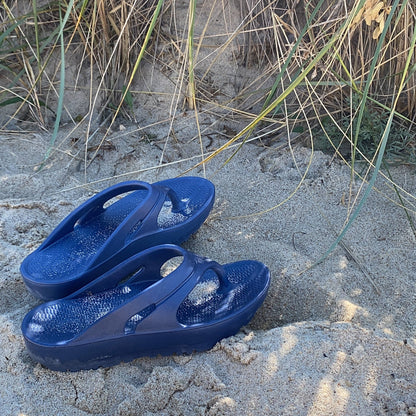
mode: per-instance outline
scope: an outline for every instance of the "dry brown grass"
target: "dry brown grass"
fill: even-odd
[[[178,92],[187,97],[190,84],[195,85],[194,98],[200,109],[210,105],[210,111],[221,116],[230,112],[243,119],[248,109],[260,110],[268,95],[270,100],[286,88],[336,34],[359,1],[325,0],[309,24],[305,27],[319,0],[307,2],[303,0],[244,0],[236,3],[240,10],[242,23],[237,34],[230,29],[223,46],[212,55],[213,63],[226,49],[235,47],[234,39],[245,39],[239,43],[241,60],[235,64],[258,68],[258,76],[241,87],[229,101],[218,103],[215,93],[207,94],[209,73],[193,81],[188,78],[195,75],[181,64]],[[294,125],[306,119],[313,124],[321,115],[329,115],[335,119],[354,114],[357,109],[352,108],[352,94],[361,94],[366,84],[370,83],[369,96],[375,108],[390,106],[410,48],[409,40],[415,27],[416,13],[414,2],[406,1],[401,19],[393,19],[377,62],[373,78],[368,80],[369,71],[374,59],[377,42],[377,31],[389,12],[386,4],[374,16],[364,15],[352,21],[348,31],[344,31],[331,50],[316,63],[313,70],[268,121],[272,129],[276,127],[273,123]],[[75,0],[65,30],[67,50],[72,45],[79,45],[82,52],[81,64],[91,68],[91,77],[100,78],[100,87],[106,96],[103,108],[113,108],[119,105],[123,89],[127,85],[157,2],[156,0]],[[0,55],[1,63],[15,74],[21,69],[25,71],[13,93],[20,96],[41,125],[47,125],[41,120],[46,110],[40,105],[44,80],[43,65],[48,59],[46,50],[55,48],[57,43],[51,43],[41,56],[36,49],[34,19],[31,17],[13,31],[23,46],[6,55]],[[174,59],[183,62],[189,61],[190,27],[177,27],[174,0],[165,2],[164,9],[171,15],[165,19],[171,30],[168,37],[156,26],[153,45],[158,42],[162,48],[148,48],[147,56],[162,67],[175,65],[165,61],[160,51],[166,43],[172,48]],[[413,121],[416,111],[415,76],[412,72],[396,111]],[[37,13],[39,32],[44,36],[59,25],[56,3],[50,3],[54,6]],[[23,11],[16,0],[7,0],[2,3],[7,4],[10,12],[5,8],[0,13],[3,28],[18,20]],[[211,21],[206,21],[200,37],[194,39],[195,68],[198,68],[198,52],[205,42],[204,34]],[[218,0],[210,19],[221,14],[220,8],[226,4]],[[367,12],[379,4],[373,0],[366,0],[363,11],[367,6]],[[48,88],[53,88],[55,81],[47,80]],[[69,7],[70,1],[61,2],[62,8]],[[246,114],[250,120],[257,115],[250,112]],[[227,16],[224,8],[224,21],[227,28]],[[281,75],[271,91],[272,82]]]
[[[333,114],[342,111],[345,106],[345,96],[349,96],[352,87],[361,91],[368,80],[369,71],[375,55],[378,38],[389,10],[388,3],[371,0],[366,0],[363,9],[368,14],[359,16],[352,22],[349,29],[330,52],[318,64],[308,80],[314,84],[319,83],[319,92],[315,90],[328,109]],[[307,3],[302,0],[287,1],[245,0],[243,11],[252,18],[247,25],[247,47],[245,51],[245,59],[248,64],[267,63],[275,68],[278,73],[286,61],[318,1],[314,0]],[[416,22],[416,4],[408,0],[404,6],[404,12],[397,21],[394,17],[387,33],[386,40],[378,57],[370,90],[371,98],[385,105],[390,106],[407,57],[409,53],[410,41]],[[358,2],[340,0],[323,2],[313,23],[309,26],[294,55],[286,73],[286,82],[290,82],[290,78],[295,76],[296,69],[304,67],[322,48],[341,26]],[[414,72],[407,82],[407,89],[403,92],[397,111],[413,120],[416,113],[416,80]],[[413,55],[412,65],[416,64],[416,57]]]
[[[121,0],[107,0],[83,1],[77,0],[77,3],[73,9],[72,16],[74,26],[73,35],[78,35],[84,46],[85,57],[89,57],[91,66],[96,66],[103,81],[103,88],[109,92],[107,104],[110,102],[113,106],[117,106],[121,97],[120,92],[127,83],[132,71],[136,58],[139,53],[158,0]],[[78,6],[83,3],[82,7]]]

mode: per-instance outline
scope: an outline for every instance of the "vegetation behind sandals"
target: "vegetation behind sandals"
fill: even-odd
[[[50,145],[52,150],[65,106],[63,98],[65,87],[65,54],[71,47],[80,49],[83,64],[91,69],[89,113],[71,115],[74,124],[96,116],[107,121],[106,137],[117,116],[132,117],[133,104],[151,91],[132,91],[130,87],[143,58],[162,68],[177,72],[176,93],[171,96],[172,106],[166,119],[172,129],[179,110],[185,108],[193,117],[201,147],[201,166],[230,146],[268,136],[267,146],[284,139],[290,146],[295,136],[314,146],[317,139],[319,148],[328,149],[351,164],[352,179],[355,175],[355,159],[362,158],[372,167],[363,178],[371,185],[385,155],[394,162],[414,163],[416,96],[416,60],[414,54],[416,34],[416,6],[411,0],[356,0],[348,2],[337,0],[255,0],[235,1],[241,11],[240,24],[233,28],[226,3],[214,0],[209,5],[190,0],[187,19],[179,28],[175,8],[179,5],[173,0],[74,0],[27,3],[26,7],[18,0],[1,0],[0,71],[7,83],[0,86],[0,106],[13,109],[12,117],[3,125],[3,130],[14,127],[12,122],[27,117],[44,129],[49,129],[52,121],[54,132]],[[210,72],[221,56],[231,50],[233,59],[230,65],[257,73],[254,78],[235,86],[235,94],[227,96],[210,83]],[[211,154],[204,154],[201,135],[219,132],[223,135],[222,144]],[[208,36],[209,26],[219,17],[224,20],[224,34]],[[218,120],[211,125],[211,131],[201,132],[200,119],[207,113]],[[48,63],[57,54],[61,58],[58,73],[48,73]],[[220,44],[203,56],[202,51],[215,36],[221,36]],[[202,7],[211,7],[206,21],[197,20]],[[223,132],[224,120],[236,127]],[[208,66],[202,67],[208,56],[210,61]],[[96,68],[99,74],[99,83],[94,85],[97,75]],[[56,96],[53,105],[50,96]],[[305,176],[300,172],[300,182]]]

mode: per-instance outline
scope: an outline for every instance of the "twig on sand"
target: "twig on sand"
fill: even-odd
[[[372,285],[377,294],[380,295],[381,291],[377,284],[375,282],[365,264],[361,262],[353,252],[351,248],[343,241],[340,241],[340,243],[341,247],[345,250],[350,259],[351,259],[356,263],[360,270],[362,272]]]

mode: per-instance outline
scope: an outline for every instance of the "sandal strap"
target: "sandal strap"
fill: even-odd
[[[69,297],[70,298],[83,296],[87,293],[95,293],[100,291],[101,287],[109,288],[107,282],[112,281],[114,287],[128,275],[133,274],[126,284],[143,281],[150,281],[154,282],[137,296],[119,308],[105,316],[80,335],[73,343],[76,344],[93,339],[106,338],[124,334],[127,321],[135,315],[149,308],[153,311],[138,324],[135,333],[144,332],[156,332],[160,330],[167,331],[181,327],[176,318],[177,308],[196,285],[207,270],[213,270],[219,278],[221,290],[226,290],[231,285],[226,278],[222,266],[216,262],[196,255],[178,246],[166,244],[148,249],[130,258],[114,269],[92,282]],[[166,277],[160,277],[160,268],[166,261],[175,256],[183,256],[184,258],[180,266]]]
[[[125,246],[135,241],[138,237],[142,238],[147,235],[155,233],[159,228],[157,224],[157,219],[160,211],[165,201],[167,192],[160,186],[145,183],[148,193],[143,201],[121,222],[98,252],[94,256],[87,269],[91,269],[96,266],[112,257],[117,257],[118,252],[125,248]]]
[[[103,213],[105,211],[104,204],[113,198],[128,192],[139,190],[144,190],[148,191],[146,196],[142,202],[133,210],[128,215],[117,227],[101,248],[95,254],[89,263],[86,271],[90,270],[114,256],[127,245],[132,243],[139,238],[153,234],[159,230],[157,220],[159,213],[163,206],[167,194],[172,202],[172,212],[178,212],[184,209],[183,204],[179,199],[173,190],[167,187],[139,181],[127,181],[112,186],[102,191],[79,206],[60,223],[39,248],[41,250],[49,246],[64,236],[73,231],[76,226],[84,224]]]
[[[111,199],[121,194],[135,190],[150,190],[151,185],[147,183],[139,181],[126,181],[112,186],[98,193],[86,201],[70,213],[53,231],[44,241],[39,248],[40,249],[46,248],[61,238],[73,231],[75,226],[78,224],[84,224],[93,218],[101,214],[104,210],[104,204]]]

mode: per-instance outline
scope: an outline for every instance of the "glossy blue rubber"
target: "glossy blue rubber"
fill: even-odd
[[[62,371],[69,370],[74,371],[114,365],[122,361],[127,362],[140,356],[170,355],[174,353],[188,353],[210,349],[221,339],[235,334],[244,325],[248,323],[265,298],[270,282],[270,273],[266,266],[256,261],[243,261],[221,265],[213,261],[195,255],[178,246],[167,244],[147,249],[131,257],[67,298],[48,302],[37,307],[28,313],[22,323],[22,330],[28,351],[32,358],[51,369]],[[180,256],[182,263],[166,277],[161,277],[161,267],[168,260]]]
[[[66,217],[37,249],[24,259],[20,269],[25,283],[31,292],[41,299],[48,300],[62,298],[76,291],[129,257],[149,247],[166,243],[179,244],[184,241],[199,228],[208,216],[214,202],[215,194],[214,185],[208,180],[197,177],[181,177],[162,181],[152,184],[136,181],[123,182],[108,188],[89,199]],[[108,206],[104,207],[109,200],[125,194],[122,198]]]

